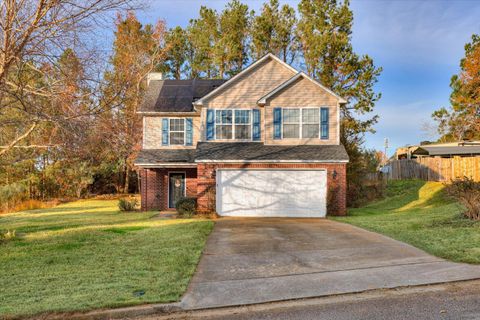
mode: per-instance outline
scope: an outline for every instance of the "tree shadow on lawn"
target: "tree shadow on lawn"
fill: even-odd
[[[447,197],[444,191],[444,186],[442,183],[432,182],[428,183],[420,180],[404,180],[402,181],[393,181],[389,182],[386,192],[386,198],[359,208],[353,208],[349,210],[349,216],[355,216],[376,215],[401,213],[417,209],[420,210],[448,204],[454,202]]]

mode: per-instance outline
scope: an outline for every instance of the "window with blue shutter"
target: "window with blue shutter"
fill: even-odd
[[[329,108],[321,108],[321,123],[320,121],[321,129],[321,139],[328,139],[329,137]]]
[[[215,121],[214,110],[210,109],[207,109],[206,129],[206,140],[213,140],[214,138],[214,134],[215,126],[214,128],[215,123],[213,122]]]
[[[167,118],[163,118],[162,121],[162,145],[168,145],[169,143],[169,119]]]
[[[260,110],[256,109],[253,109],[252,112],[253,113],[252,130],[253,134],[252,135],[252,140],[255,141],[259,141],[261,137],[260,120]]]
[[[193,119],[191,118],[186,118],[185,120],[186,126],[185,130],[186,140],[186,146],[192,146],[193,144]]]
[[[282,109],[280,108],[275,108],[273,109],[274,127],[274,139],[281,139],[282,135],[281,131],[282,125]]]

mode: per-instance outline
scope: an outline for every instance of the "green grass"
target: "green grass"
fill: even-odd
[[[348,223],[389,236],[393,238],[410,244],[434,255],[453,261],[480,264],[480,222],[471,221],[461,216],[462,206],[448,199],[444,193],[444,185],[437,182],[411,181],[393,181],[388,185],[385,199],[360,208],[350,209],[347,217],[336,217],[331,219]]]
[[[165,220],[151,219],[153,212],[142,212],[126,213],[117,211],[117,200],[93,200],[75,202],[48,209],[43,209],[0,215],[0,230],[16,230],[17,237],[13,240],[0,242],[0,317],[36,314],[40,313],[85,310],[108,307],[115,307],[154,302],[169,302],[178,300],[186,289],[189,281],[194,272],[208,235],[212,230],[213,222],[205,220]]]

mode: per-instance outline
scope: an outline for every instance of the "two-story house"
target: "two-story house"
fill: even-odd
[[[325,217],[328,208],[329,214],[344,215],[346,211],[346,165],[349,157],[340,142],[339,122],[340,118],[339,107],[346,101],[304,73],[298,71],[269,53],[229,80],[150,80],[144,102],[139,112],[143,117],[143,147],[134,163],[140,168],[141,180],[141,205],[144,210],[156,209],[163,210],[174,208],[176,200],[186,196],[196,198],[199,212],[215,211],[222,216],[305,217]]]

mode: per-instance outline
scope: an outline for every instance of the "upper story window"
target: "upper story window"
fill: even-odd
[[[328,108],[274,108],[274,139],[280,139],[285,138],[302,139],[315,138],[328,139],[328,127],[329,123],[328,118]]]
[[[224,140],[236,139],[239,140],[250,140],[252,135],[252,131],[251,110],[228,110],[215,110],[215,139]]]
[[[173,118],[175,119],[169,119],[170,123],[169,128],[169,144],[172,145],[184,145],[185,143],[185,119],[177,119]]]
[[[193,146],[193,118],[162,118],[162,145],[167,146],[169,145],[174,146]]]
[[[217,140],[255,141],[261,140],[260,109],[207,109],[206,116],[206,141]]]

